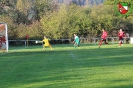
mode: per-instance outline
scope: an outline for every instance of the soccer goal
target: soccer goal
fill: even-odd
[[[8,35],[7,30],[8,32],[7,24],[6,23],[0,22],[0,50],[8,52]]]

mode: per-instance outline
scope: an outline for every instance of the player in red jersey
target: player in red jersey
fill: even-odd
[[[109,45],[106,41],[106,37],[108,36],[107,32],[103,29],[102,30],[103,32],[102,33],[101,40],[99,44],[99,49],[100,47],[101,46],[103,41],[104,41],[104,44],[108,44]]]
[[[121,28],[118,34],[119,40],[119,47],[120,47],[122,43],[123,45],[123,37],[127,37],[126,36],[125,34],[122,30]]]

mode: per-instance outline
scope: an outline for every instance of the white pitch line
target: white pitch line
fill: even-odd
[[[76,59],[77,58],[69,48],[67,47],[68,50],[70,54],[73,58],[74,59]]]

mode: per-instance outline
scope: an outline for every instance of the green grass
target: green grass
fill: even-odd
[[[26,47],[10,47],[10,49],[8,53],[0,53],[0,88],[133,88],[133,45],[129,44],[125,44],[125,45],[119,48],[116,44],[110,45],[102,45],[101,48],[98,48],[98,45],[82,44],[80,49],[76,48],[75,50],[72,44],[68,45],[53,45],[54,50],[49,50],[51,49],[47,48],[44,51],[41,46],[33,46],[25,48]]]

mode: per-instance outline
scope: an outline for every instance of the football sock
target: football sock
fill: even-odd
[[[99,48],[102,44],[102,41],[101,39],[99,46]]]
[[[121,43],[120,41],[119,46],[121,46],[122,42]]]

